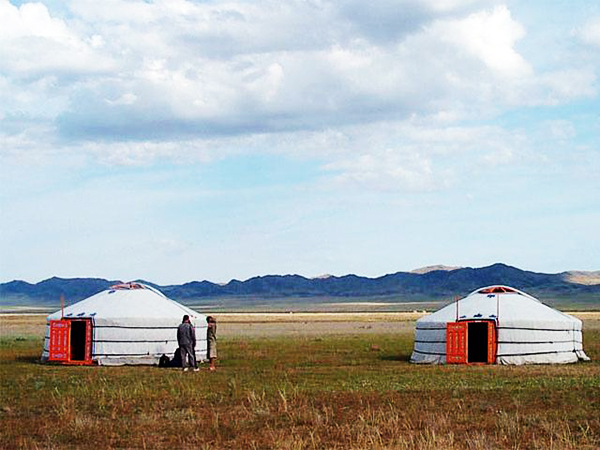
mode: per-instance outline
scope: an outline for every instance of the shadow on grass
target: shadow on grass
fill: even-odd
[[[385,361],[396,361],[409,362],[410,360],[410,355],[408,354],[401,354],[397,355],[383,355],[379,357],[380,360]]]
[[[39,356],[28,355],[26,356],[20,355],[15,358],[14,361],[24,363],[37,364],[41,364],[41,360]]]

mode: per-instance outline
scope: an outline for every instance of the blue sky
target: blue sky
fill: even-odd
[[[50,1],[33,3],[0,1],[0,281],[19,279],[36,282],[52,276],[150,280],[164,284],[206,279],[219,283],[258,275],[296,273],[306,276],[355,274],[373,276],[435,264],[480,267],[497,261],[540,272],[600,269],[600,4],[592,1],[512,1],[470,0],[361,2],[354,0],[263,1]]]

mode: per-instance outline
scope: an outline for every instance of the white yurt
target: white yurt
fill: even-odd
[[[156,289],[140,283],[119,284],[47,316],[47,327],[42,360],[67,364],[88,364],[111,365],[138,364],[156,364],[163,353],[172,358],[178,346],[177,337],[177,329],[184,315],[188,315],[195,328],[197,341],[196,348],[196,355],[198,362],[206,358],[206,317],[168,298]]]
[[[582,321],[544,304],[537,299],[519,290],[506,286],[495,285],[479,289],[433,313],[417,320],[416,325],[414,349],[411,358],[412,363],[446,364],[533,364],[570,363],[589,359],[584,352],[582,341]]]

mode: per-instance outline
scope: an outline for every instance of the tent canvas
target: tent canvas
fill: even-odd
[[[196,355],[198,361],[206,360],[206,317],[187,307],[166,297],[159,291],[149,286],[139,283],[128,283],[115,286],[65,308],[64,313],[60,310],[47,317],[47,327],[42,357],[42,361],[56,360],[66,363],[82,364],[89,363],[104,365],[143,364],[156,364],[163,353],[172,356],[177,347],[177,328],[185,314],[189,315],[192,323],[195,327],[197,340]],[[81,348],[89,345],[89,350]],[[55,358],[58,351],[59,359]]]
[[[489,333],[481,332],[481,339],[488,339],[487,355],[491,357],[491,363],[508,364],[553,363],[570,363],[589,359],[584,352],[582,340],[582,321],[548,306],[528,294],[510,287],[497,285],[479,289],[462,299],[448,305],[436,312],[418,319],[416,324],[414,348],[410,362],[439,364],[452,363],[469,363],[469,344],[483,347],[482,343],[468,337],[470,325],[475,323],[488,324]],[[466,331],[461,334],[460,328]],[[474,330],[482,328],[471,327]]]

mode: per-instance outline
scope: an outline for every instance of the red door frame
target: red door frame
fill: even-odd
[[[88,318],[72,319],[50,320],[50,327],[49,352],[49,361],[58,362],[65,364],[76,365],[89,365],[93,364],[92,357],[92,346],[93,326],[92,319]],[[85,358],[82,360],[71,360],[71,322],[86,322],[85,353]]]
[[[495,364],[497,352],[497,329],[495,320],[466,320],[468,321],[450,322],[447,323],[446,332],[446,360],[447,364],[466,364],[471,365],[484,364],[486,363],[468,363],[468,323],[484,322],[488,322],[488,335],[487,339],[488,349],[487,353],[488,357],[487,364]]]
[[[497,324],[495,320],[491,321],[488,321],[488,359],[487,364],[495,364],[497,357],[498,339]]]

